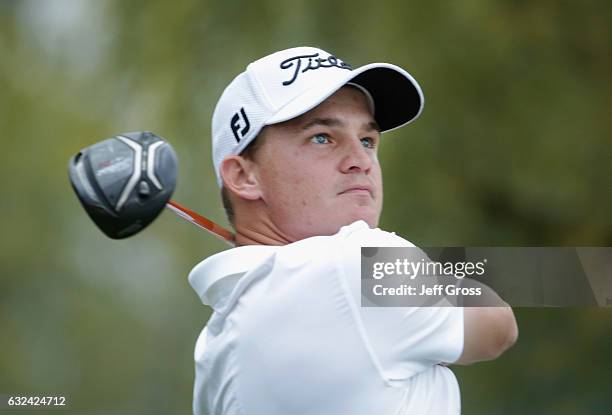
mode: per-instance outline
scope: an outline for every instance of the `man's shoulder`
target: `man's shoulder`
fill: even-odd
[[[275,269],[294,270],[301,269],[306,270],[334,268],[338,265],[346,268],[347,264],[359,263],[361,247],[411,247],[415,245],[391,232],[387,232],[378,228],[370,228],[366,222],[359,220],[343,227],[334,235],[309,237],[283,246],[252,245],[238,247],[218,253],[207,258],[195,266],[188,277],[190,283],[201,299],[204,304],[212,305],[216,303],[216,298],[220,296],[218,292],[220,286],[227,292],[235,283],[233,276],[238,277],[251,271],[267,267],[271,270]]]
[[[306,262],[311,261],[315,259],[319,262],[331,259],[341,250],[349,251],[363,247],[414,247],[412,243],[392,232],[388,232],[378,228],[370,228],[366,222],[362,220],[358,220],[348,225],[344,226],[334,235],[322,236],[316,236],[303,239],[281,247],[277,250],[276,255],[282,257],[290,257],[295,258],[295,263]]]
[[[414,245],[407,240],[395,234],[395,232],[390,232],[377,228],[371,228],[362,219],[349,225],[342,227],[336,235],[345,243],[354,244],[362,246],[393,247],[413,247]]]
[[[415,247],[412,243],[392,232],[385,231],[379,228],[370,228],[364,220],[359,220],[344,226],[334,235],[309,237],[283,246],[251,245],[238,247],[215,254],[205,259],[195,266],[190,275],[200,274],[203,270],[224,275],[248,271],[264,261],[264,259],[272,255],[299,255],[306,259],[310,257],[309,253],[321,259],[328,253],[335,252],[335,247]]]

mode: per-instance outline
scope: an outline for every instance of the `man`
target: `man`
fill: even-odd
[[[360,308],[360,247],[365,246],[413,246],[407,240],[376,228],[382,208],[383,186],[377,152],[382,133],[408,123],[419,116],[424,102],[417,82],[404,70],[391,64],[373,64],[355,69],[333,55],[316,48],[300,47],[274,53],[250,64],[224,91],[213,114],[213,157],[217,177],[230,218],[236,232],[236,248],[212,256],[195,267],[188,279],[203,301],[215,311],[197,341],[195,352],[194,414],[459,414],[460,399],[457,381],[445,364],[466,364],[495,358],[515,342],[518,330],[510,307],[481,308],[425,307]]]

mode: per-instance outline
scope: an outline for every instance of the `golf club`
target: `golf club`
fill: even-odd
[[[78,152],[69,162],[69,178],[72,186],[84,209],[97,226],[111,239],[121,239],[129,237],[139,232],[149,225],[161,212],[165,206],[184,219],[210,232],[230,245],[234,246],[234,234],[223,227],[170,199],[175,188],[177,175],[177,157],[170,144],[164,139],[148,131],[120,134],[87,147]]]

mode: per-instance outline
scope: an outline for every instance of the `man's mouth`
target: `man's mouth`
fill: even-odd
[[[371,186],[365,185],[355,185],[346,189],[339,193],[339,195],[345,194],[366,195],[372,197],[372,190]]]

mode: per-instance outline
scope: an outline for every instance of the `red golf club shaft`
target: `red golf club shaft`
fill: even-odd
[[[235,246],[234,234],[230,231],[208,219],[172,200],[170,200],[166,205],[166,207],[182,218],[208,231],[223,240],[231,246]]]

